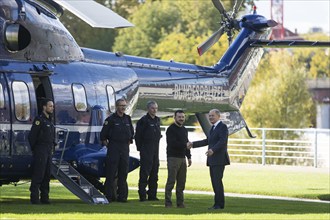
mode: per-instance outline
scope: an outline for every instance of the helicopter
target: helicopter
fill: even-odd
[[[213,4],[222,16],[219,29],[204,42],[198,46],[198,53],[202,55],[226,33],[230,46],[221,58],[212,66],[203,66],[134,56],[80,47],[73,37],[56,16],[64,13],[63,8],[69,10],[94,27],[110,28],[129,27],[133,26],[130,22],[116,14],[109,9],[91,0],[79,1],[45,0],[1,0],[0,5],[0,167],[0,185],[14,183],[31,177],[32,152],[27,139],[33,120],[40,112],[40,101],[44,98],[50,98],[55,102],[54,121],[59,144],[55,147],[52,174],[58,179],[72,192],[85,201],[95,203],[106,203],[106,200],[98,198],[86,198],[81,195],[86,188],[79,191],[75,185],[84,178],[99,190],[103,191],[100,179],[105,176],[105,162],[106,150],[101,145],[99,136],[105,118],[115,111],[115,101],[124,97],[128,104],[126,113],[131,115],[144,107],[148,100],[155,100],[159,106],[159,111],[172,112],[178,109],[183,109],[196,116],[205,134],[209,131],[210,124],[206,113],[211,109],[219,108],[231,134],[245,128],[251,138],[253,136],[239,111],[258,64],[263,54],[263,47],[330,47],[330,42],[304,41],[283,41],[269,40],[271,30],[277,23],[258,14],[254,8],[253,13],[236,18],[243,0],[237,0],[231,12],[227,12],[220,0],[212,0]],[[68,170],[75,170],[80,175],[75,177],[72,183],[68,183],[63,167]],[[138,159],[130,156],[130,172],[139,166]],[[103,16],[92,15],[96,11]],[[234,31],[239,32],[233,40]]]

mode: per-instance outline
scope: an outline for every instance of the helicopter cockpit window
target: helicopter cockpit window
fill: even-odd
[[[0,84],[0,109],[3,109],[4,107],[4,94],[2,84]]]
[[[87,101],[85,88],[80,84],[72,84],[72,88],[74,100],[74,104],[77,111],[82,112],[87,110]]]
[[[16,118],[21,121],[27,121],[29,118],[30,120],[30,101],[28,88],[26,84],[24,82],[20,81],[14,81],[12,85],[14,99],[15,113]]]
[[[108,104],[110,112],[115,112],[115,92],[113,87],[108,85],[109,86],[106,86],[107,93],[108,99]]]

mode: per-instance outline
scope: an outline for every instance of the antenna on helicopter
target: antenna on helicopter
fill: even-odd
[[[200,56],[205,53],[208,49],[216,43],[224,33],[227,33],[229,44],[230,46],[232,39],[234,29],[238,30],[240,29],[239,22],[239,21],[235,19],[238,11],[242,4],[243,0],[236,0],[233,10],[231,14],[227,13],[223,5],[220,0],[212,0],[213,3],[220,13],[222,18],[222,21],[220,22],[221,26],[218,31],[217,31],[205,41],[198,46],[197,49]]]

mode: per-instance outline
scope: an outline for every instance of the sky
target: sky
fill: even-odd
[[[299,34],[307,33],[311,27],[321,27],[325,33],[329,33],[330,25],[330,0],[284,0],[284,27],[285,27],[294,32],[296,28]],[[254,0],[257,7],[257,13],[262,15],[270,19],[270,0]]]

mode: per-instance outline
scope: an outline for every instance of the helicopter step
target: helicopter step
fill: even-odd
[[[61,165],[60,166],[60,170],[61,170],[66,174],[68,175],[69,174],[70,166],[69,164],[63,164]]]
[[[63,185],[84,202],[92,204],[107,204],[109,203],[105,196],[103,195],[89,182],[76,170],[68,163],[66,161],[62,161],[59,165],[59,161],[53,160],[52,162],[51,171],[52,175],[62,183]]]

